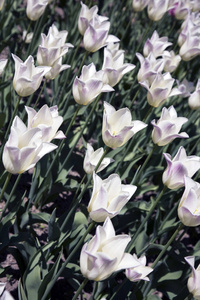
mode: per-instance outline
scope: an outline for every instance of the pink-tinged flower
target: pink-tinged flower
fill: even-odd
[[[104,47],[104,60],[102,68],[102,71],[103,69],[105,74],[104,79],[104,81],[108,84],[113,87],[120,81],[124,74],[128,73],[129,72],[135,68],[135,65],[128,63],[124,63],[124,52],[123,50],[119,50],[119,43],[115,44],[113,43],[109,43],[105,49]]]
[[[194,12],[199,12],[200,8],[200,0],[193,0],[190,5],[191,5],[191,10]]]
[[[191,0],[179,0],[175,2],[174,13],[174,14],[176,18],[176,19],[180,20],[185,19],[190,11],[191,7]]]
[[[147,100],[150,105],[154,107],[157,107],[162,105],[169,97],[180,94],[180,91],[176,88],[171,89],[173,85],[175,80],[171,77],[170,73],[160,74],[162,73],[157,73],[155,77],[155,78],[151,84],[147,81],[142,82],[138,82],[147,89]]]
[[[131,240],[130,236],[125,234],[119,235],[115,235],[115,231],[111,221],[108,217],[102,226],[97,226],[96,233],[92,239],[87,243],[83,247],[81,251],[80,260],[80,268],[83,276],[90,280],[101,281],[108,278],[112,273],[127,268],[135,267],[139,264],[130,253],[125,253],[126,246]]]
[[[178,96],[185,98],[185,97],[189,97],[194,90],[194,86],[193,82],[190,82],[186,79],[185,79],[181,82],[180,83],[177,79],[176,81],[177,83],[177,87],[180,92],[180,95]]]
[[[123,108],[116,111],[114,107],[108,103],[104,101],[103,127],[102,125],[102,137],[104,142],[107,146],[112,148],[114,149],[120,147],[126,143],[133,135],[147,126],[147,124],[146,124],[141,121],[132,121],[131,111],[127,108]]]
[[[134,282],[141,281],[139,280],[149,281],[149,279],[147,276],[154,270],[150,267],[146,266],[146,256],[143,256],[139,258],[137,258],[136,254],[133,254],[134,259],[137,261],[138,261],[139,265],[133,268],[128,268],[125,273],[127,278],[131,281]]]
[[[100,93],[105,92],[110,92],[115,90],[110,86],[109,85],[104,83],[104,71],[101,71],[103,70],[97,72],[95,66],[92,62],[91,64],[87,66],[83,66],[82,70],[81,75],[78,79],[78,77],[75,78],[72,89],[74,98],[77,103],[83,105],[87,105],[91,103]]]
[[[179,218],[184,225],[194,227],[200,225],[200,184],[197,182],[186,176],[184,177],[185,189],[185,190],[180,201],[178,209],[178,214]]]
[[[186,61],[190,61],[191,60],[197,56],[200,55],[200,39],[199,35],[196,35],[192,36],[189,32],[188,34],[185,41],[182,45],[179,51],[180,57],[181,55],[182,60]]]
[[[198,79],[198,80],[195,91],[191,94],[188,100],[188,103],[191,109],[196,110],[200,108],[200,79]]]
[[[144,56],[146,57],[151,53],[153,54],[156,59],[159,56],[161,56],[166,48],[172,45],[172,43],[170,42],[168,42],[168,38],[167,37],[163,37],[159,38],[157,31],[154,31],[153,35],[152,35],[151,39],[147,39],[144,46],[143,51]]]
[[[148,5],[149,1],[150,0],[133,0],[132,3],[132,4],[134,11],[141,11]]]
[[[0,0],[0,12],[3,8],[5,0]]]
[[[175,71],[179,64],[181,60],[181,56],[179,55],[175,55],[174,51],[164,51],[163,55],[162,56],[164,60],[164,70],[165,72],[169,72],[171,73]]]
[[[167,153],[163,154],[167,162],[167,167],[162,176],[163,184],[167,186],[170,189],[177,189],[183,186],[184,186],[184,176],[187,176],[191,178],[200,168],[200,157],[196,156],[187,156],[184,148],[180,147],[177,153],[173,159],[171,159],[171,155]]]
[[[187,285],[189,291],[194,297],[194,298],[199,300],[200,298],[200,283],[199,285],[200,279],[200,263],[196,269],[195,268],[195,257],[193,256],[187,256],[189,257],[185,257],[186,262],[191,266],[192,270],[192,272],[188,280]]]
[[[200,22],[199,13],[189,13],[187,17],[183,23],[182,23],[181,27],[181,31],[178,38],[178,45],[181,47],[186,40],[189,33],[192,36],[198,36],[199,34],[200,26]]]
[[[148,16],[151,20],[155,21],[159,21],[168,10],[169,8],[169,0],[149,0],[148,6],[147,8]]]
[[[121,210],[131,198],[136,191],[137,187],[133,185],[127,185],[121,184],[121,181],[119,175],[115,174],[110,175],[107,179],[103,180],[97,175],[93,172],[93,190],[92,195],[90,201],[88,205],[88,209],[91,219],[97,222],[104,222],[107,217],[112,218],[120,213]]]
[[[16,116],[12,123],[11,130],[8,140],[5,145],[3,152],[3,156],[2,158],[5,169],[9,172],[13,174],[19,174],[24,172],[34,167],[37,162],[46,154],[52,151],[58,147],[52,143],[43,142],[42,135],[42,130],[37,127],[33,128],[29,130],[27,128],[20,118]]]
[[[109,43],[113,43],[121,41],[115,36],[113,35],[108,35],[108,34],[110,27],[110,22],[108,21],[103,21],[98,17],[100,16],[94,16],[90,22],[88,27],[84,34],[83,41],[84,46],[87,51],[91,52],[95,52]]]
[[[44,12],[46,7],[50,1],[46,0],[27,0],[27,4],[26,13],[29,19],[33,21],[35,21],[39,19]]]
[[[156,59],[151,51],[147,57],[143,57],[140,53],[136,53],[136,55],[140,62],[140,68],[138,72],[137,78],[140,83],[141,80],[141,82],[146,80],[151,84],[155,78],[156,74],[162,72],[164,67],[164,59]]]
[[[177,117],[177,113],[174,107],[172,106],[168,109],[164,107],[162,110],[162,113],[160,118],[157,122],[157,124],[154,119],[151,123],[154,127],[152,134],[152,138],[153,142],[159,146],[162,146],[166,145],[172,141],[176,138],[189,138],[188,134],[184,132],[180,133],[179,132],[181,129],[182,125],[188,121],[188,119],[184,117]]]
[[[42,138],[43,142],[49,142],[53,139],[61,139],[65,138],[65,136],[63,132],[58,130],[61,125],[63,121],[63,117],[59,116],[58,114],[58,110],[57,106],[53,106],[49,108],[46,104],[44,105],[43,105],[41,109],[37,112],[32,108],[30,107],[25,107],[26,111],[28,115],[28,129],[37,128],[41,129],[42,133]]]
[[[0,77],[5,68],[8,61],[8,59],[0,59]]]
[[[71,67],[68,65],[62,65],[62,57],[67,53],[69,48],[74,46],[73,45],[69,43],[65,43],[66,37],[67,39],[68,32],[65,30],[59,32],[55,25],[53,24],[49,29],[47,37],[46,35],[42,33],[41,36],[41,43],[38,48],[37,57],[37,61],[40,66],[48,66],[52,67],[51,70],[44,76],[48,79],[53,79],[62,71]]]
[[[103,148],[102,147],[94,151],[93,147],[88,143],[87,144],[87,149],[84,160],[83,167],[86,173],[88,174],[92,174],[96,167],[104,152]],[[114,160],[108,157],[105,157],[101,163],[99,167],[96,172],[97,173],[101,171],[105,168],[112,162],[114,161]]]
[[[51,68],[52,67],[43,66],[35,67],[34,64],[34,60],[32,56],[29,56],[25,62],[23,62],[20,58],[15,55],[11,54],[15,62],[15,72],[13,82],[13,86],[16,92],[22,97],[26,97],[34,93],[39,87],[42,81],[43,77]]]
[[[85,35],[84,34],[88,27],[90,22],[91,21],[93,17],[98,16],[99,20],[102,22],[107,20],[108,18],[103,16],[97,15],[98,9],[98,7],[96,5],[92,7],[89,10],[88,6],[81,2],[81,9],[78,21],[78,28],[81,35]]]

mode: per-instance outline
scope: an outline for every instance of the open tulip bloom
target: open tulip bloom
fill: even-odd
[[[162,110],[162,113],[160,118],[157,122],[157,124],[154,119],[151,123],[154,127],[154,128],[152,132],[152,138],[153,142],[159,146],[163,146],[166,145],[172,141],[176,138],[189,138],[188,134],[184,132],[180,133],[179,132],[181,129],[182,125],[188,121],[188,119],[183,117],[177,117],[177,113],[174,107],[172,106],[168,109],[164,107]]]
[[[177,189],[183,186],[184,186],[184,176],[187,176],[191,178],[200,168],[200,157],[196,156],[187,156],[186,153],[185,149],[181,146],[178,151],[174,158],[172,160],[170,154],[166,153],[163,154],[167,162],[167,167],[162,176],[163,184],[167,186],[170,189]]]
[[[146,266],[146,256],[143,256],[139,258],[134,254],[133,255],[134,259],[135,259],[141,264],[133,268],[128,268],[125,273],[127,278],[131,281],[134,282],[136,282],[140,280],[149,281],[149,278],[146,276],[149,274],[154,270],[150,267]]]
[[[191,275],[190,275],[188,280],[187,285],[189,291],[194,297],[194,298],[199,300],[200,298],[200,265],[200,263],[196,269],[195,268],[195,257],[193,256],[188,256],[186,257],[185,258],[186,262],[189,264],[192,269],[192,271]]]
[[[78,79],[78,77],[75,78],[72,89],[74,98],[77,103],[83,105],[87,105],[91,103],[100,93],[105,92],[110,92],[115,90],[109,85],[105,83],[104,83],[103,79],[104,75],[104,71],[103,70],[97,71],[95,66],[92,62],[91,64],[87,66],[83,66],[82,70],[81,75]]]
[[[35,67],[34,64],[34,60],[32,56],[29,56],[25,62],[23,62],[20,58],[13,54],[12,55],[12,56],[15,62],[15,72],[13,82],[13,86],[18,95],[22,97],[26,97],[34,93],[39,87],[45,74],[50,71],[51,67],[45,66],[41,66]]]
[[[11,127],[11,132],[3,150],[3,156],[2,158],[5,169],[9,172],[13,174],[19,174],[24,172],[34,167],[37,162],[46,154],[52,151],[58,147],[51,143],[43,142],[42,137],[42,130],[37,127],[28,129],[22,121],[18,116],[16,116]]]
[[[146,41],[143,49],[143,53],[146,58],[150,53],[153,53],[154,57],[156,58],[164,53],[164,50],[172,44],[171,42],[168,42],[168,38],[167,37],[163,37],[159,38],[157,31],[154,31],[154,32],[151,38]]]
[[[185,176],[184,180],[185,184],[185,190],[180,201],[178,209],[178,214],[179,218],[184,225],[193,227],[196,226],[200,225],[200,184],[197,182],[186,176]]]
[[[123,108],[116,111],[114,107],[108,103],[104,101],[103,125],[102,126],[102,137],[105,144],[109,147],[114,149],[120,147],[126,143],[131,137],[139,131],[143,129],[148,125],[144,123],[144,122],[136,120],[137,121],[132,121],[131,111],[127,108]]]
[[[94,150],[92,146],[88,143],[87,144],[87,149],[84,160],[83,167],[86,173],[88,174],[92,174],[96,167],[104,152],[103,147],[100,148],[95,151]],[[114,160],[108,157],[107,157],[103,159],[99,167],[96,172],[97,173],[101,171],[107,167],[110,163],[114,161]]]
[[[107,217],[112,218],[118,214],[125,205],[131,198],[136,191],[137,187],[133,185],[127,185],[121,184],[121,181],[119,175],[115,174],[110,175],[107,179],[103,180],[97,175],[93,172],[93,192],[90,201],[88,205],[88,209],[90,216],[94,221],[99,222],[104,222]]]
[[[83,276],[90,280],[101,281],[109,277],[112,273],[123,269],[135,267],[141,264],[130,254],[125,252],[126,246],[131,240],[130,236],[125,234],[119,235],[115,235],[115,231],[111,221],[108,217],[102,226],[97,226],[96,233],[92,239],[87,243],[83,247],[81,251],[80,260],[80,268]]]

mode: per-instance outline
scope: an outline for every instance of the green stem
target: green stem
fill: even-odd
[[[132,252],[131,251],[135,245],[135,242],[138,236],[144,227],[145,224],[151,216],[154,211],[155,208],[160,200],[167,189],[167,188],[168,187],[164,186],[163,190],[162,190],[157,198],[153,204],[150,210],[146,216],[143,220],[141,224],[134,235],[134,236],[131,241],[128,247],[128,252]]]
[[[154,262],[151,267],[154,268],[157,264],[163,255],[167,250],[168,248],[174,240],[181,229],[182,229],[183,225],[181,222],[178,227],[172,236],[164,247],[163,249],[158,256]]]
[[[26,30],[26,34],[21,47],[21,50],[23,50],[24,46],[25,42],[26,44],[26,40],[28,33],[29,33],[32,22],[32,20],[30,20],[27,31]]]
[[[47,81],[47,79],[45,79],[45,80],[39,94],[33,107],[34,109],[36,107],[40,99],[42,93],[46,85]]]
[[[68,256],[61,268],[60,268],[58,272],[54,277],[52,281],[51,281],[47,287],[47,288],[41,300],[46,300],[52,288],[57,280],[61,275],[62,273],[65,269],[67,265],[71,260],[73,257],[77,252],[81,246],[89,232],[94,228],[95,224],[95,223],[93,220],[89,225],[86,231],[82,237],[71,252]]]
[[[88,280],[86,277],[78,289],[76,293],[72,299],[73,300],[77,300],[79,295],[80,295],[80,294],[82,290],[85,286],[87,284]]]
[[[4,185],[1,191],[0,197],[0,201],[1,201],[6,190],[8,184],[12,175],[11,173],[8,173],[6,180],[5,179]],[[9,201],[7,201],[5,205],[3,210],[2,211],[1,215],[0,220],[1,221],[6,210],[9,204]]]
[[[137,90],[137,93],[136,91],[134,98],[133,96],[132,104],[134,104],[134,102],[136,99],[141,89],[141,85]]]
[[[154,145],[154,146],[151,152],[150,152],[142,166],[134,179],[133,184],[135,184],[136,180],[139,180],[142,173],[151,157],[157,147],[157,145]]]
[[[76,197],[78,193],[79,192],[76,192],[74,196],[71,204],[70,205],[69,213],[68,214],[63,223],[61,227],[61,232],[65,226],[70,218],[72,214],[76,209],[78,204],[82,198],[89,185],[91,182],[92,178],[92,174],[90,174],[90,175],[87,182],[84,187],[81,193],[80,193],[78,197]],[[106,155],[109,149],[110,148],[106,146],[106,147],[103,154],[100,159],[96,167],[95,168],[94,172],[96,172],[98,169],[102,161]],[[77,191],[80,189],[81,185],[81,184],[85,179],[85,175],[82,180],[78,187]]]

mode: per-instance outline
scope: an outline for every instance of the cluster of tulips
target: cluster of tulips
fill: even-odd
[[[122,184],[120,177],[116,172],[105,179],[101,179],[96,173],[101,171],[115,161],[111,158],[106,156],[108,149],[116,149],[122,147],[137,133],[146,128],[149,115],[143,121],[137,120],[132,120],[132,112],[128,107],[117,109],[105,100],[103,104],[102,127],[102,138],[107,150],[102,148],[96,149],[88,142],[83,164],[84,171],[93,177],[93,189],[87,210],[91,221],[104,224],[97,226],[95,235],[88,242],[83,245],[80,256],[80,269],[84,277],[90,280],[99,281],[105,280],[115,272],[124,269],[126,277],[133,282],[141,280],[149,281],[148,275],[153,271],[153,266],[147,265],[147,260],[145,254],[138,258],[136,254],[131,254],[126,251],[128,245],[131,241],[131,236],[127,234],[117,234],[111,220],[119,214],[137,190],[137,186],[132,184]],[[174,45],[165,37],[160,37],[157,31],[144,43],[143,54],[136,52],[140,65],[137,74],[137,80],[141,87],[147,90],[147,100],[152,110],[161,106],[172,96],[187,97],[189,106],[193,110],[198,110],[200,106],[200,79],[194,84],[185,79],[181,82],[173,78],[181,61],[189,61],[200,54],[199,18],[200,4],[198,0],[189,1],[185,0],[133,0],[132,4],[134,11],[142,11],[146,6],[149,18],[153,21],[159,21],[167,12],[179,20],[183,20],[178,40],[179,54],[175,54],[174,50],[165,50]],[[124,63],[125,51],[120,49],[120,41],[118,37],[109,34],[110,23],[107,17],[98,14],[98,9],[96,5],[90,8],[81,1],[81,8],[78,20],[78,29],[83,38],[82,44],[86,51],[86,56],[104,47],[102,68],[98,72],[93,62],[87,65],[82,64],[80,71],[74,78],[72,88],[73,97],[79,107],[88,105],[98,100],[102,93],[113,92],[115,87],[125,74],[135,69],[135,65],[128,63]],[[53,138],[63,140],[68,136],[59,129],[63,122],[63,117],[59,115],[58,107],[45,104],[37,111],[33,107],[25,106],[28,119],[27,124],[14,113],[10,123],[10,132],[2,151],[2,159],[5,170],[12,174],[21,174],[33,168],[42,157],[60,147],[52,143]],[[13,86],[20,99],[31,95],[37,91],[43,81],[54,80],[62,72],[72,66],[62,63],[63,58],[74,45],[65,42],[68,34],[67,30],[59,31],[54,23],[49,29],[47,35],[41,33],[41,42],[37,50],[37,68],[34,64],[34,58],[30,55],[24,62],[16,54],[11,54],[15,64],[15,72],[13,80]],[[188,156],[182,145],[173,158],[169,153],[163,153],[167,166],[162,176],[162,180],[164,187],[163,194],[166,189],[175,190],[185,186],[178,208],[178,216],[183,225],[192,227],[200,225],[200,184],[191,178],[200,168],[200,157],[195,155]],[[183,125],[189,121],[187,117],[178,116],[175,106],[163,107],[160,118],[156,120],[151,120],[152,130],[152,140],[156,147],[166,146],[177,138],[186,140],[190,136],[185,132],[180,132]],[[192,272],[188,281],[188,289],[196,298],[200,300],[200,265],[196,270],[194,264],[194,257],[189,256],[184,258],[192,268]],[[36,1],[28,0],[26,12],[29,19],[35,21],[40,18],[51,1],[45,0]],[[0,76],[6,68],[7,59],[0,59]],[[134,180],[136,184],[144,167],[140,168]],[[5,1],[0,1],[0,10],[3,6]],[[147,163],[153,152],[147,158]],[[28,38],[28,31],[24,38]]]

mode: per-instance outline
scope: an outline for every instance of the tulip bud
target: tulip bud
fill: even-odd
[[[151,20],[155,21],[159,21],[168,10],[168,8],[169,0],[149,0],[147,11],[148,12],[148,16]]]
[[[98,9],[98,7],[96,5],[92,7],[89,9],[87,5],[85,5],[81,0],[81,9],[78,21],[78,28],[81,35],[85,35],[84,34],[89,25],[89,23],[94,16],[97,15]]]
[[[177,117],[176,109],[172,106],[168,109],[164,107],[162,111],[161,117],[156,124],[154,119],[151,123],[154,127],[152,134],[152,138],[153,142],[159,146],[163,146],[166,145],[172,141],[176,138],[189,138],[188,134],[184,132],[180,133],[179,132],[183,124],[187,122],[188,120],[187,118],[181,117]]]
[[[150,0],[133,0],[132,3],[132,4],[134,11],[141,11],[148,5],[149,1]]]
[[[173,44],[170,42],[168,42],[168,38],[167,37],[163,37],[159,38],[157,31],[154,31],[153,35],[152,35],[151,39],[147,39],[147,41],[146,41],[143,49],[143,53],[145,57],[149,55],[151,53],[153,54],[155,58],[162,55],[165,49],[171,45]]]
[[[28,130],[24,123],[22,122],[20,118],[16,116],[12,123],[11,130],[8,140],[5,145],[3,152],[3,156],[2,158],[5,169],[9,172],[13,174],[19,174],[24,172],[34,167],[37,162],[46,154],[52,151],[58,147],[54,144],[43,142],[42,137],[42,130],[37,127]]]
[[[35,21],[39,19],[44,12],[46,7],[50,1],[46,0],[27,0],[27,4],[26,13],[29,19],[33,21]]]
[[[177,79],[176,81],[177,83],[177,87],[180,92],[180,95],[178,96],[185,98],[190,96],[191,92],[195,91],[194,90],[194,86],[193,82],[190,82],[186,79],[185,79],[181,82],[180,83]]]
[[[177,189],[183,186],[184,186],[184,176],[187,176],[191,178],[200,168],[200,157],[196,156],[187,156],[184,148],[180,147],[177,153],[173,159],[171,159],[171,155],[167,153],[163,154],[167,162],[167,167],[162,176],[163,184],[167,186],[170,189]]]
[[[58,115],[58,110],[57,106],[50,107],[50,109],[47,105],[43,105],[41,109],[37,112],[34,109],[30,107],[25,107],[26,111],[28,115],[28,129],[37,128],[41,129],[42,133],[42,138],[43,142],[49,142],[53,139],[62,139],[66,137],[62,131],[58,131],[58,129],[61,125],[63,121],[62,117]]]
[[[176,18],[176,19],[181,20],[186,18],[191,8],[191,3],[190,5],[191,0],[179,0],[175,2],[177,3],[176,4],[174,10],[174,14]]]
[[[83,41],[85,49],[89,52],[95,52],[109,43],[113,43],[121,41],[118,38],[113,35],[108,35],[108,34],[110,27],[110,22],[108,21],[102,21],[99,17],[98,15],[91,20],[87,29],[84,34]]]
[[[34,93],[39,87],[42,81],[43,77],[51,68],[46,66],[42,67],[41,66],[37,67],[34,66],[34,60],[32,56],[29,56],[25,62],[23,62],[20,58],[15,55],[11,54],[15,62],[15,73],[13,81],[13,85],[15,90],[18,94],[18,95],[22,97],[26,97]]]
[[[130,199],[135,192],[137,187],[133,185],[127,185],[121,184],[121,181],[119,175],[115,174],[110,175],[107,179],[103,180],[97,175],[93,172],[93,183],[94,181],[93,192],[90,201],[88,205],[88,209],[91,219],[97,222],[101,222],[105,221],[107,217],[112,218],[117,215],[118,215],[121,210]]]
[[[195,91],[191,94],[188,100],[188,103],[191,109],[196,110],[200,108],[200,78],[197,83]]]
[[[140,280],[149,281],[149,278],[146,276],[149,274],[154,270],[150,267],[146,266],[146,256],[143,256],[139,258],[134,254],[133,255],[134,258],[137,262],[138,260],[139,265],[133,268],[128,268],[125,273],[127,278],[131,281],[134,282],[136,282]]]
[[[33,36],[33,32],[31,32],[27,34],[27,31],[25,30],[24,29],[22,39],[26,41],[24,42],[28,44],[31,43]]]
[[[164,63],[164,70],[165,72],[169,72],[171,73],[175,71],[179,64],[181,60],[181,59],[180,55],[175,55],[174,51],[164,51],[163,55]]]
[[[124,64],[124,52],[123,50],[119,50],[119,44],[117,44],[109,43],[105,49],[104,47],[104,60],[102,69],[105,72],[104,81],[108,84],[113,87],[120,81],[123,76],[123,75],[132,70],[135,68],[135,65],[131,64],[128,63]]]
[[[8,59],[0,59],[0,77],[5,68],[8,61]]]
[[[146,124],[141,121],[132,121],[131,111],[127,108],[123,108],[116,111],[114,107],[108,103],[104,101],[103,127],[102,125],[102,137],[104,142],[107,146],[112,148],[114,149],[120,147],[126,143],[133,135],[147,126],[147,124]]]
[[[194,227],[200,225],[200,204],[199,206],[200,200],[200,184],[197,182],[186,176],[184,177],[185,189],[185,190],[180,201],[178,209],[178,214],[179,218],[183,224],[187,226]]]
[[[175,80],[171,77],[170,73],[167,73],[163,74],[157,73],[151,85],[146,81],[142,82],[138,82],[147,89],[147,100],[150,105],[154,107],[157,107],[162,105],[167,99],[167,98],[175,95],[179,95],[181,92],[176,88],[171,89]]]
[[[93,147],[88,143],[87,145],[87,149],[86,154],[84,160],[83,167],[86,173],[88,174],[92,174],[96,167],[104,152],[103,148],[102,147],[94,151]],[[105,168],[112,162],[115,161],[112,159],[107,157],[105,158],[104,158],[96,172],[97,173],[101,171]]]
[[[137,260],[130,254],[124,252],[128,243],[129,243],[131,239],[129,235],[124,234],[120,235],[115,235],[115,231],[111,221],[108,217],[102,226],[97,226],[96,233],[92,239],[87,243],[83,247],[81,251],[80,260],[80,268],[83,276],[90,280],[101,281],[108,278],[112,273],[129,267],[129,268],[138,266],[139,264]]]
[[[114,89],[103,81],[104,73],[102,70],[97,72],[95,66],[92,62],[91,64],[87,66],[83,66],[82,70],[81,75],[78,79],[78,77],[75,78],[72,89],[74,98],[77,103],[83,105],[87,105],[91,103],[100,93],[105,92],[109,92],[114,91]]]
[[[179,51],[180,57],[181,55],[182,60],[187,61],[193,60],[192,59],[200,54],[200,39],[199,35],[196,35],[192,36],[191,33],[188,33],[188,34],[185,41],[182,45]]]
[[[193,256],[187,256],[189,257],[185,257],[186,262],[191,266],[192,270],[192,272],[188,280],[187,285],[189,292],[193,295],[195,299],[200,300],[200,284],[199,286],[200,278],[200,263],[196,269],[195,269],[194,265],[195,261],[195,257]]]

